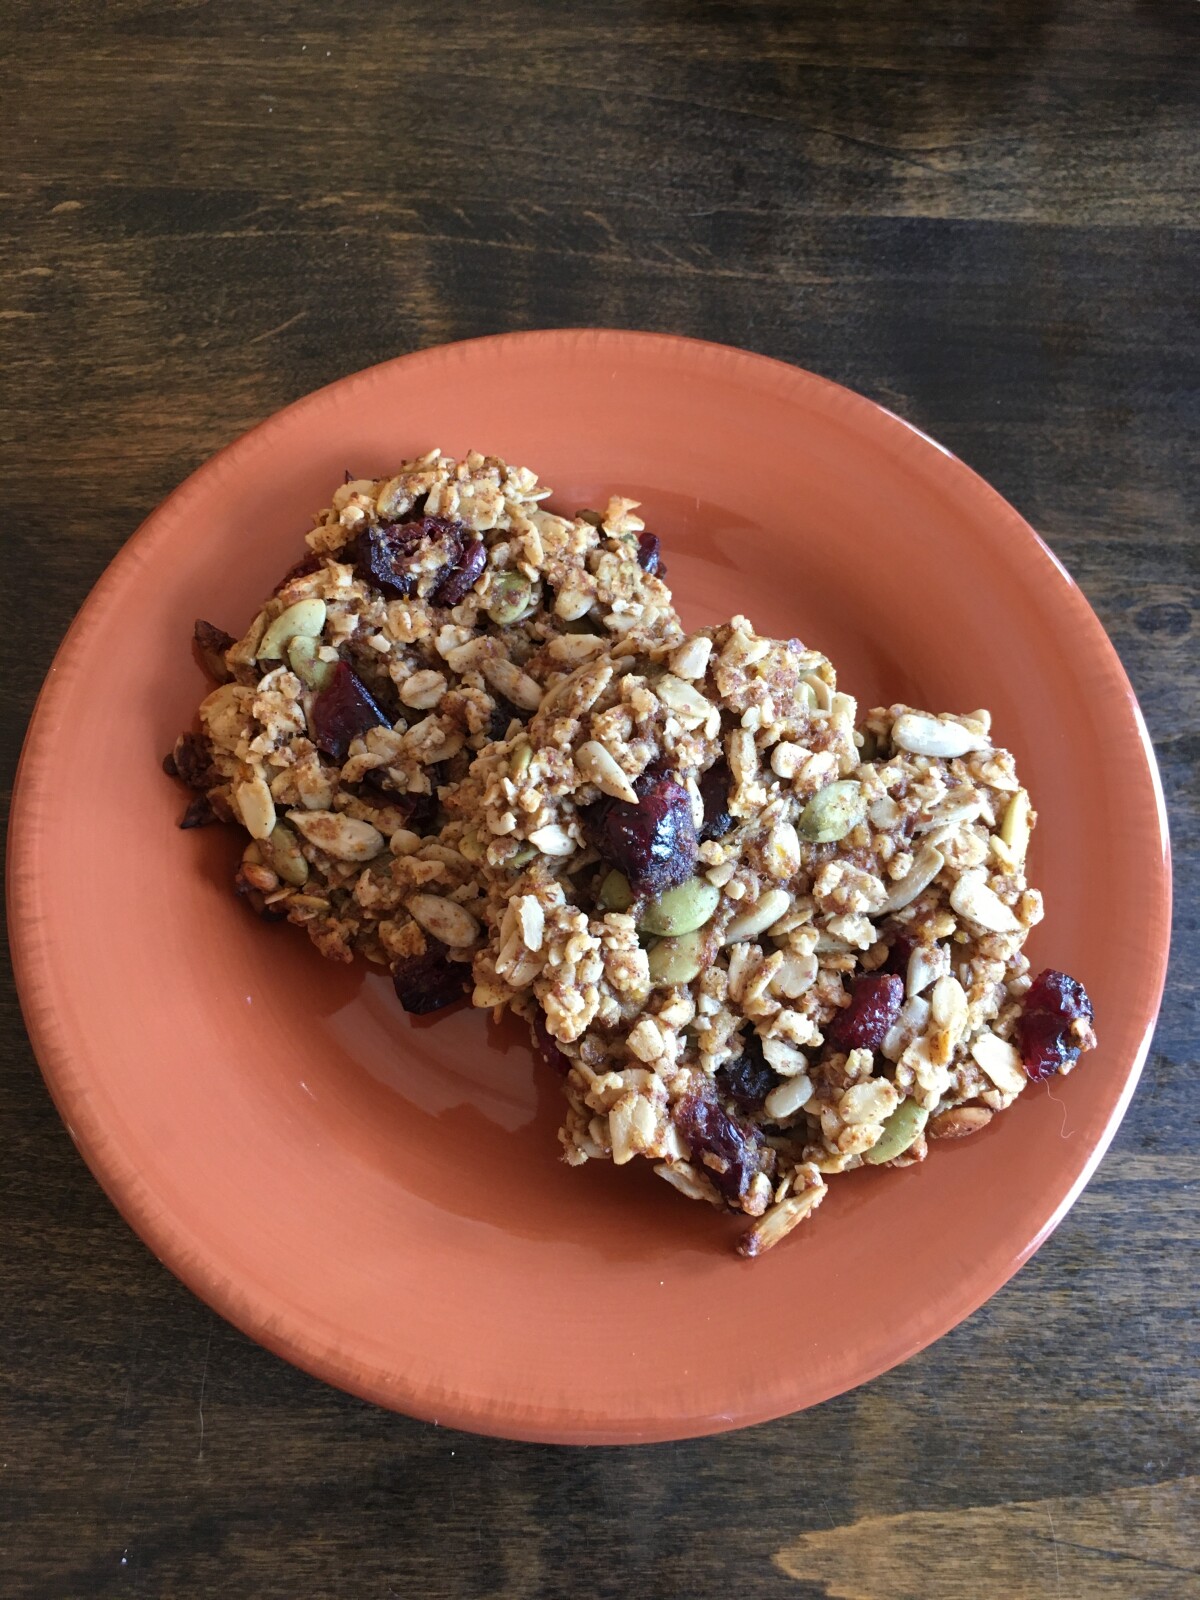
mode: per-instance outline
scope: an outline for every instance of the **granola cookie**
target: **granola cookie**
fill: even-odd
[[[511,1008],[529,1020],[542,1055],[562,1073],[568,1110],[560,1134],[566,1161],[647,1159],[679,1191],[754,1219],[739,1248],[750,1256],[778,1241],[822,1201],[828,1176],[865,1164],[906,1164],[924,1159],[928,1139],[971,1134],[1014,1100],[1031,1075],[1014,1043],[1031,979],[1021,946],[1043,909],[1023,870],[1033,814],[1010,755],[992,745],[989,714],[932,715],[899,705],[870,712],[862,731],[828,661],[796,642],[759,638],[740,616],[727,625],[649,647],[627,640],[583,664],[548,693],[526,727],[482,752],[448,802],[444,842],[477,860],[485,942],[474,958],[475,1004]],[[1071,1061],[1093,1042],[1086,996],[1064,1047]]]
[[[385,480],[346,481],[307,537],[307,555],[288,573],[239,640],[201,621],[196,642],[218,685],[199,707],[199,731],[182,736],[168,766],[198,793],[183,822],[189,826],[216,819],[240,823],[250,836],[236,885],[262,913],[302,925],[325,956],[349,961],[356,953],[392,967],[409,1010],[431,1010],[457,994],[480,929],[481,890],[469,859],[438,837],[444,798],[491,740],[513,736],[578,665],[620,639],[635,647],[682,636],[668,590],[659,576],[659,545],[635,514],[636,502],[613,496],[604,511],[559,517],[541,504],[551,492],[529,471],[474,452],[458,462],[434,450]]]

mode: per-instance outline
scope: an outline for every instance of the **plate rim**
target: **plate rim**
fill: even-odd
[[[888,419],[898,445],[937,451],[973,497],[1036,543],[1069,587],[1094,658],[1103,660],[1113,687],[1122,691],[1133,717],[1154,802],[1162,872],[1148,890],[1148,905],[1162,912],[1145,1028],[1113,1108],[1073,1184],[1034,1236],[999,1265],[988,1289],[967,1296],[912,1336],[897,1336],[873,1359],[859,1360],[851,1377],[797,1407],[802,1410],[865,1383],[907,1360],[962,1323],[1003,1287],[1055,1230],[1090,1179],[1117,1131],[1138,1083],[1158,1019],[1168,963],[1173,889],[1169,831],[1160,774],[1144,718],[1121,660],[1089,602],[1062,563],[1015,507],[959,457],[905,418],[854,390],[791,362],[714,341],[642,330],[567,327],[494,334],[425,347],[344,375],[296,399],[246,430],[200,464],[144,518],[96,580],[60,643],[33,706],[16,770],[7,843],[7,895],[11,956],[21,1010],[38,1066],[60,1117],[96,1180],[125,1221],[154,1254],[191,1292],[254,1341],[324,1382],[378,1405],[424,1420],[496,1437],[555,1444],[660,1442],[722,1433],[792,1414],[798,1409],[771,1401],[741,1410],[647,1426],[625,1421],[564,1425],[559,1407],[464,1397],[439,1405],[395,1370],[384,1380],[353,1361],[346,1350],[329,1351],[254,1302],[254,1286],[216,1272],[202,1251],[184,1248],[191,1228],[157,1204],[135,1168],[122,1163],[89,1102],[85,1058],[78,1057],[57,1018],[52,936],[38,917],[38,771],[56,735],[54,710],[86,647],[89,631],[138,565],[142,550],[173,513],[271,433],[338,392],[377,382],[391,369],[449,360],[481,347],[554,346],[571,339],[646,352],[676,350],[728,366],[771,367],[782,381],[829,391],[828,399],[845,412]]]

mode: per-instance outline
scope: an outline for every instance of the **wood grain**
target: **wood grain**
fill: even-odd
[[[15,604],[1,636],[6,774],[56,644],[95,578],[147,511],[201,460],[250,424],[326,380],[406,349],[500,329],[586,324],[656,328],[727,340],[826,372],[898,410],[963,456],[1037,525],[1100,612],[1141,697],[1172,812],[1179,909],[1169,994],[1142,1086],[1101,1170],[1053,1239],[989,1306],[908,1365],[815,1411],[727,1438],[639,1450],[547,1450],[451,1434],[370,1409],[283,1365],[213,1317],[153,1260],[99,1194],[50,1105],[6,987],[0,1092],[0,1593],[7,1597],[675,1596],[1180,1597],[1196,1595],[1195,1119],[1186,1068],[1195,1064],[1200,713],[1196,475],[1197,9],[1181,0],[878,0],[872,5],[705,0],[469,5],[170,0],[11,0],[0,14],[6,73],[0,283],[4,529]]]

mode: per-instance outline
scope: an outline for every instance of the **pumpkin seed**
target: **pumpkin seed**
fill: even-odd
[[[865,1152],[863,1158],[866,1163],[877,1165],[891,1161],[908,1150],[923,1131],[930,1112],[911,1098],[907,1098],[883,1121],[881,1137],[873,1147]]]
[[[287,659],[291,668],[306,686],[319,691],[327,686],[334,672],[335,663],[321,659],[318,654],[320,646],[316,637],[301,634],[292,638],[287,647]]]
[[[807,840],[819,843],[838,841],[853,829],[865,816],[865,801],[860,784],[854,780],[839,780],[827,785],[810,799],[798,820],[798,832]]]
[[[693,877],[682,884],[665,891],[650,902],[638,921],[638,930],[669,937],[677,937],[695,930],[709,921],[720,902],[721,891],[703,878]]]
[[[256,652],[259,660],[281,659],[286,642],[299,635],[317,638],[323,629],[326,618],[326,606],[323,600],[315,598],[305,598],[284,609],[267,627]]]
[[[614,869],[607,874],[600,886],[597,897],[597,906],[606,911],[627,912],[633,902],[633,893],[628,881],[624,875]]]
[[[487,609],[490,619],[500,627],[516,623],[528,610],[532,593],[530,580],[521,573],[507,572],[496,576],[492,585],[490,602]]]
[[[695,979],[704,968],[704,956],[710,930],[706,925],[676,937],[660,938],[649,950],[647,960],[652,983],[660,988],[685,984]]]
[[[1024,865],[1030,839],[1031,829],[1030,817],[1031,809],[1028,792],[1020,788],[1010,800],[1004,815],[1000,831],[1000,836],[1007,848],[1017,869]]]
[[[309,875],[309,864],[301,852],[296,834],[283,823],[276,823],[268,839],[263,841],[261,847],[268,863],[282,881],[294,887],[305,885]]]

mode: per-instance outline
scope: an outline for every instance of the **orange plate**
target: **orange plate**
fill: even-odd
[[[910,426],[845,389],[769,359],[685,339],[619,332],[554,331],[472,341],[398,359],[331,385],[253,430],[195,474],[153,514],[108,570],[71,628],[44,687],[23,754],[13,831],[10,914],[24,1014],[53,1097],[86,1160],[131,1225],[193,1291],[248,1334],[332,1384],[425,1419],[497,1435],[581,1444],[660,1440],[726,1430],[811,1405],[885,1371],[951,1328],[1001,1286],[1066,1213],[1114,1133],[1144,1060],[1163,983],[1169,922],[1169,857],[1160,789],[1140,713],[1117,657],[1080,592],[1021,517],[970,470]],[[1075,973],[1093,994],[1101,1046],[1070,1079],[1032,1090],[980,1137],[939,1147],[922,1167],[836,1179],[821,1213],[778,1249],[751,1264],[731,1252],[738,1224],[680,1198],[645,1167],[569,1170],[557,1161],[558,1084],[536,1067],[519,1031],[462,1008],[445,1019],[407,1019],[380,974],[324,963],[295,929],[259,924],[229,892],[238,846],[231,830],[177,831],[184,796],[158,765],[206,689],[188,644],[196,615],[240,631],[344,471],[377,476],[435,443],[453,454],[475,447],[535,468],[566,510],[628,492],[659,534],[684,622],[700,626],[744,610],[759,629],[821,647],[862,707],[899,700],[937,709],[991,708],[1041,811],[1031,865],[1050,912],[1030,942],[1031,960]]]

